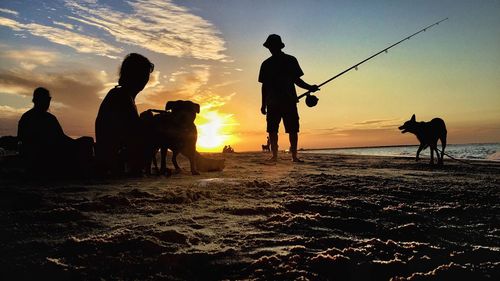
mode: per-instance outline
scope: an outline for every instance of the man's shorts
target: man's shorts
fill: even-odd
[[[286,134],[287,133],[299,133],[299,117],[297,108],[296,104],[286,106],[280,105],[268,105],[266,118],[267,124],[267,133],[278,133],[280,121],[283,119]]]

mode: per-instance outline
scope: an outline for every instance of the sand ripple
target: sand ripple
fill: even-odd
[[[284,161],[273,167],[257,164],[266,156],[259,154],[236,154],[226,156],[226,171],[194,177],[185,174],[175,175],[170,178],[154,177],[132,180],[112,180],[105,182],[52,182],[40,183],[2,180],[0,191],[0,249],[0,276],[23,280],[222,280],[500,280],[500,164],[482,164],[472,167],[452,163],[439,170],[404,158],[379,158],[307,154],[306,163],[297,165]]]

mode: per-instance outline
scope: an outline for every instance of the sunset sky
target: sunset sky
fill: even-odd
[[[311,84],[318,84],[363,59],[414,32],[443,18],[448,20],[383,54],[323,87],[318,95],[320,104],[312,109],[300,103],[301,128],[299,147],[310,148],[411,144],[417,143],[414,136],[400,133],[396,128],[415,113],[418,120],[429,120],[437,116],[447,122],[449,143],[500,142],[500,1],[286,1],[232,0],[202,1],[175,1],[145,0],[111,1],[100,0],[0,1],[0,135],[16,135],[19,116],[32,106],[31,98],[34,87],[43,86],[49,89],[53,98],[51,112],[57,116],[67,134],[73,136],[94,135],[94,122],[100,102],[106,93],[116,84],[118,69],[126,53],[137,52],[149,58],[156,66],[149,83],[136,100],[140,112],[149,108],[162,109],[168,100],[192,100],[201,104],[201,112],[197,119],[200,135],[199,150],[220,150],[220,145],[229,144],[237,151],[256,150],[266,141],[265,118],[260,112],[260,85],[257,80],[260,63],[271,55],[262,45],[268,35],[274,33],[281,35],[286,46],[283,51],[297,58],[305,74],[302,79]],[[288,148],[288,140],[281,127],[280,148]]]

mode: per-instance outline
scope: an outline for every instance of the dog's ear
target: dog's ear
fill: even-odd
[[[168,101],[166,104],[165,109],[166,111],[171,110],[172,110],[174,106],[174,102],[172,101]]]
[[[415,122],[416,121],[416,117],[415,114],[413,114],[410,120],[411,121]]]
[[[179,105],[180,107],[183,101],[179,100],[175,101],[171,101],[167,102],[165,109],[166,110],[170,110],[175,111],[173,110],[179,109]]]
[[[195,113],[200,113],[200,105],[191,101],[184,101],[183,106],[184,104],[184,110]]]
[[[145,111],[140,114],[140,118],[153,118],[154,115],[152,110],[150,109],[149,109]]]

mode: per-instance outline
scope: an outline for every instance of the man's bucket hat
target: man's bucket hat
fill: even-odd
[[[285,47],[285,45],[282,41],[280,36],[276,34],[270,34],[267,39],[264,43],[263,46],[269,49],[271,47],[275,46],[280,48],[281,49]]]

